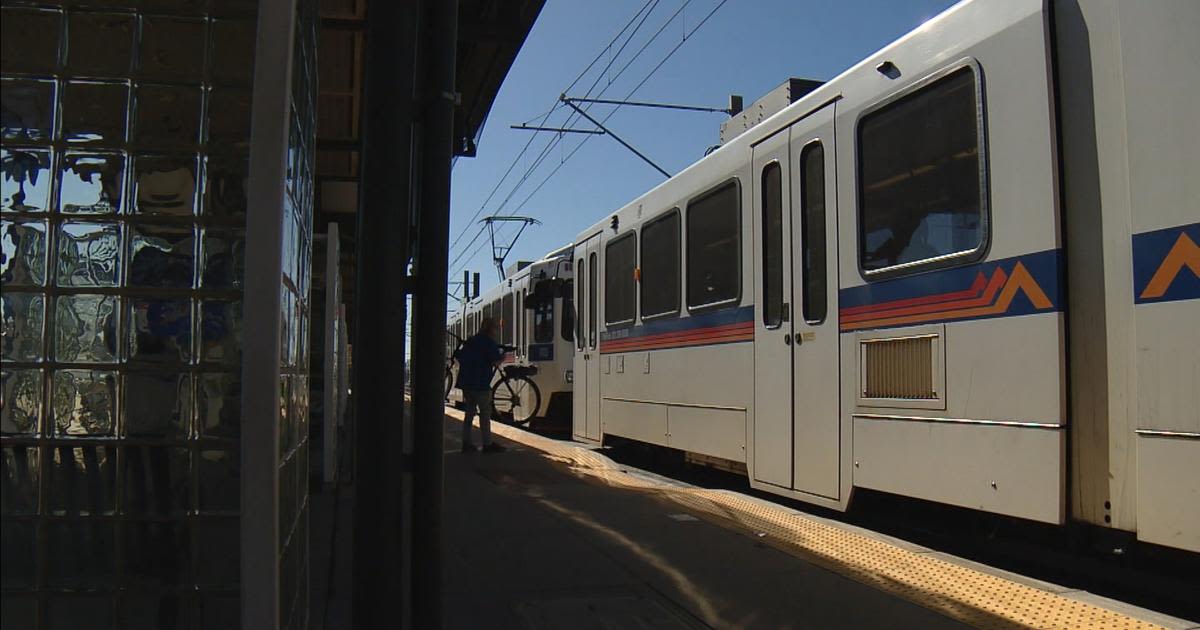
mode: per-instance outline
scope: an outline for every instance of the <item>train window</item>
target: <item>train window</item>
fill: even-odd
[[[537,304],[533,312],[533,339],[535,343],[547,343],[553,341],[554,333],[553,300],[543,300]]]
[[[636,286],[635,269],[637,265],[636,254],[636,232],[630,232],[608,243],[605,249],[605,323],[611,327],[632,323],[635,317],[635,304]]]
[[[575,337],[574,330],[576,319],[574,309],[574,284],[573,280],[567,280],[564,286],[561,309],[562,319],[561,335],[564,340],[569,342],[573,341]]]
[[[737,184],[734,180],[687,203],[687,302],[689,309],[717,306],[736,301],[740,296],[740,204]]]
[[[772,162],[762,169],[762,191],[763,259],[762,264],[763,322],[766,327],[772,328],[781,326],[784,300],[783,275],[784,270],[783,241],[783,207],[782,170],[779,162]]]
[[[516,299],[516,303],[514,315],[516,323],[515,345],[519,347],[518,354],[524,354],[525,340],[526,334],[525,327],[526,315],[524,307],[524,300],[526,289],[523,289],[519,292],[514,291]]]
[[[597,294],[597,282],[598,278],[597,265],[597,254],[593,252],[589,256],[587,289],[588,293],[588,346],[592,349],[596,348],[597,326],[598,315]]]
[[[640,275],[641,293],[641,316],[645,318],[675,314],[679,311],[680,219],[678,210],[674,208],[671,212],[644,225],[642,232]]]
[[[514,305],[514,298],[513,293],[509,292],[504,294],[502,298],[502,310],[500,315],[501,321],[501,343],[511,345],[514,343],[515,320]]]
[[[818,141],[805,146],[801,153],[799,169],[801,180],[802,290],[802,313],[805,321],[811,324],[818,324],[825,320],[827,308],[826,254],[825,201],[825,171],[823,145]]]
[[[584,329],[586,302],[584,294],[584,284],[582,281],[579,286],[579,295],[577,301],[581,310],[577,315],[575,323],[576,325],[576,332],[575,336],[577,349],[583,350],[585,340]],[[584,277],[585,271],[585,263],[583,258],[578,260],[576,268],[577,273]]]
[[[937,265],[948,259],[968,258],[983,252],[986,236],[985,165],[981,142],[982,118],[973,66],[963,67],[862,117],[858,125],[860,230],[859,235],[860,264],[865,274]]]

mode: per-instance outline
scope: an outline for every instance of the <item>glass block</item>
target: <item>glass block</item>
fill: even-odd
[[[114,549],[115,543],[113,522],[92,519],[52,521],[45,522],[46,584],[53,588],[113,588],[116,582]],[[79,628],[88,625],[84,623]]]
[[[187,373],[156,372],[152,373],[129,373],[124,376],[126,436],[182,439],[189,436],[192,413],[192,401],[190,377]]]
[[[143,214],[158,214],[176,216],[189,216],[194,214],[196,202],[197,160],[193,155],[178,156],[140,155],[134,158],[135,212]]]
[[[113,611],[113,600],[108,596],[92,596],[53,597],[49,601],[47,607],[47,623],[43,626],[49,630],[75,630],[86,627],[90,629],[101,630],[114,628]]]
[[[287,443],[287,438],[291,436],[290,415],[291,379],[290,375],[285,374],[281,374],[279,378],[279,422],[278,426],[279,434],[279,456],[282,457],[287,453],[291,445]]]
[[[43,387],[42,372],[38,370],[5,369],[0,372],[0,416],[0,435],[34,435],[38,433],[42,411],[42,397]]]
[[[0,138],[6,141],[43,143],[51,140],[53,132],[55,82],[51,80],[12,78],[0,78],[0,109],[5,113],[0,122]]]
[[[118,334],[117,329],[118,297],[109,295],[64,295],[57,298],[54,324],[55,346],[55,359],[61,362],[84,363],[112,363],[117,361]]]
[[[191,358],[192,319],[190,302],[186,300],[133,300],[130,306],[128,360],[175,363],[188,363]]]
[[[240,468],[239,451],[233,450],[208,449],[199,451],[197,460],[199,481],[199,508],[201,512],[237,512],[239,508],[240,492]]]
[[[193,521],[193,534],[195,553],[193,563],[195,567],[195,584],[202,588],[225,588],[236,587],[240,580],[240,530],[238,517],[218,516],[200,518]]]
[[[137,88],[135,142],[147,146],[179,150],[186,149],[199,142],[201,102],[202,92],[200,88],[150,85],[142,85]]]
[[[112,83],[81,81],[68,81],[63,85],[61,138],[68,142],[78,144],[102,144],[108,146],[117,146],[125,141],[125,124],[129,89],[126,83]]]
[[[130,591],[122,595],[117,602],[117,614],[118,626],[123,630],[159,630],[163,629],[180,630],[189,628],[188,619],[196,605],[194,595],[186,591],[166,592],[140,591]]]
[[[47,224],[43,221],[22,221],[0,220],[0,282],[5,288],[21,286],[41,286],[45,284],[47,233]]]
[[[0,600],[0,627],[7,628],[37,628],[37,608],[38,602],[35,597],[10,596],[6,594]]]
[[[194,227],[182,227],[146,225],[130,225],[130,268],[127,285],[134,287],[188,288],[194,287],[194,269],[196,240]]]
[[[45,468],[47,505],[50,513],[56,515],[111,515],[115,510],[116,467],[114,446],[86,444],[78,446],[48,447],[47,452],[48,464]]]
[[[198,377],[197,391],[199,428],[202,438],[237,438],[240,434],[240,405],[241,383],[240,373],[205,373]]]
[[[236,595],[202,593],[193,628],[200,630],[220,630],[235,629],[240,627],[240,598]]]
[[[124,157],[119,154],[97,154],[70,152],[64,158],[60,181],[60,191],[59,206],[64,213],[83,214],[101,214],[120,212],[124,180]]]
[[[4,558],[0,565],[0,589],[28,589],[34,587],[36,572],[36,553],[35,524],[31,521],[15,521],[6,519],[0,522],[0,557]]]
[[[205,212],[214,217],[226,217],[244,220],[247,206],[247,197],[246,188],[248,180],[248,164],[245,157],[220,155],[208,157],[207,168],[207,185],[205,189]]]
[[[41,293],[21,293],[10,290],[0,293],[0,357],[5,361],[38,362],[44,358],[43,327],[45,312],[45,299]]]
[[[225,84],[248,85],[252,82],[255,56],[256,28],[256,21],[252,19],[220,19],[213,22],[213,34],[212,73],[214,82]]]
[[[0,476],[0,512],[6,516],[37,514],[38,509],[39,478],[41,473],[38,448],[34,446],[7,446],[0,450],[2,469]]]
[[[205,288],[240,288],[244,279],[245,232],[242,230],[206,229],[204,237],[202,284]]]
[[[51,153],[46,150],[1,148],[0,153],[0,163],[4,177],[0,181],[0,209],[4,212],[45,212],[50,206],[51,182]]]
[[[190,491],[191,487],[190,454],[188,448],[161,446],[129,446],[124,448],[123,459],[123,503],[120,509],[123,514],[133,516],[151,516],[181,515],[191,507]]]
[[[251,93],[250,89],[232,88],[216,88],[211,91],[209,106],[209,118],[208,143],[211,151],[245,152],[249,150],[251,115]]]
[[[61,436],[113,436],[116,393],[116,378],[114,372],[97,370],[60,370],[53,374],[52,406],[57,434]]]
[[[59,228],[58,253],[58,271],[57,282],[59,286],[78,287],[111,287],[120,285],[121,239],[121,225],[113,222],[96,222],[64,221]]]
[[[129,14],[73,12],[68,17],[68,43],[66,66],[69,73],[76,76],[128,77],[131,67],[134,35],[136,28],[135,17]]]
[[[32,10],[4,7],[0,13],[0,66],[5,74],[13,72],[36,74],[51,74],[57,69],[61,18],[61,11],[43,10]]]
[[[173,82],[199,82],[203,76],[205,45],[205,24],[203,20],[180,19],[171,17],[147,16],[142,21],[140,56],[140,74],[146,78],[167,80]]]
[[[124,561],[125,583],[132,586],[161,586],[172,587],[187,584],[190,579],[190,539],[188,535],[188,523],[179,521],[155,522],[126,521],[124,529],[125,555]]]
[[[240,365],[241,353],[243,313],[241,301],[207,300],[201,303],[201,359],[207,362],[217,362],[229,365]]]

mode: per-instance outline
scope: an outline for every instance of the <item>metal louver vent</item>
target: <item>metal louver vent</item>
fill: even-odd
[[[871,339],[861,340],[863,369],[862,397],[916,400],[934,400],[938,398],[934,378],[934,345],[939,335],[923,335],[914,337]]]

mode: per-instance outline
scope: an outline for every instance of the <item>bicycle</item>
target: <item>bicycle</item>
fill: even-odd
[[[537,373],[537,366],[506,365],[502,368],[498,366],[493,367],[493,379],[499,375],[492,388],[492,417],[516,425],[526,425],[540,409],[542,400],[540,390],[530,377]],[[455,376],[453,370],[454,358],[452,353],[446,364],[444,382],[444,401],[449,402],[450,393],[455,386]],[[456,340],[456,352],[465,341],[458,336],[448,331],[446,332]],[[501,346],[506,353],[517,350],[514,346]]]
[[[541,391],[530,377],[537,373],[537,366],[506,365],[502,368],[495,366],[493,374],[500,373],[500,379],[494,383],[492,389],[493,417],[515,425],[525,425],[534,417],[541,406]]]

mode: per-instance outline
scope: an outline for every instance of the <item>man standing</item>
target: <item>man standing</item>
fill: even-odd
[[[482,451],[487,452],[503,452],[506,448],[491,441],[490,426],[492,410],[491,379],[494,367],[499,364],[505,351],[496,341],[499,331],[497,323],[493,318],[484,318],[477,333],[465,341],[453,356],[459,363],[457,386],[462,390],[466,411],[463,424],[462,443],[462,453],[472,453],[476,451],[471,438],[474,416],[478,413],[480,424]]]

